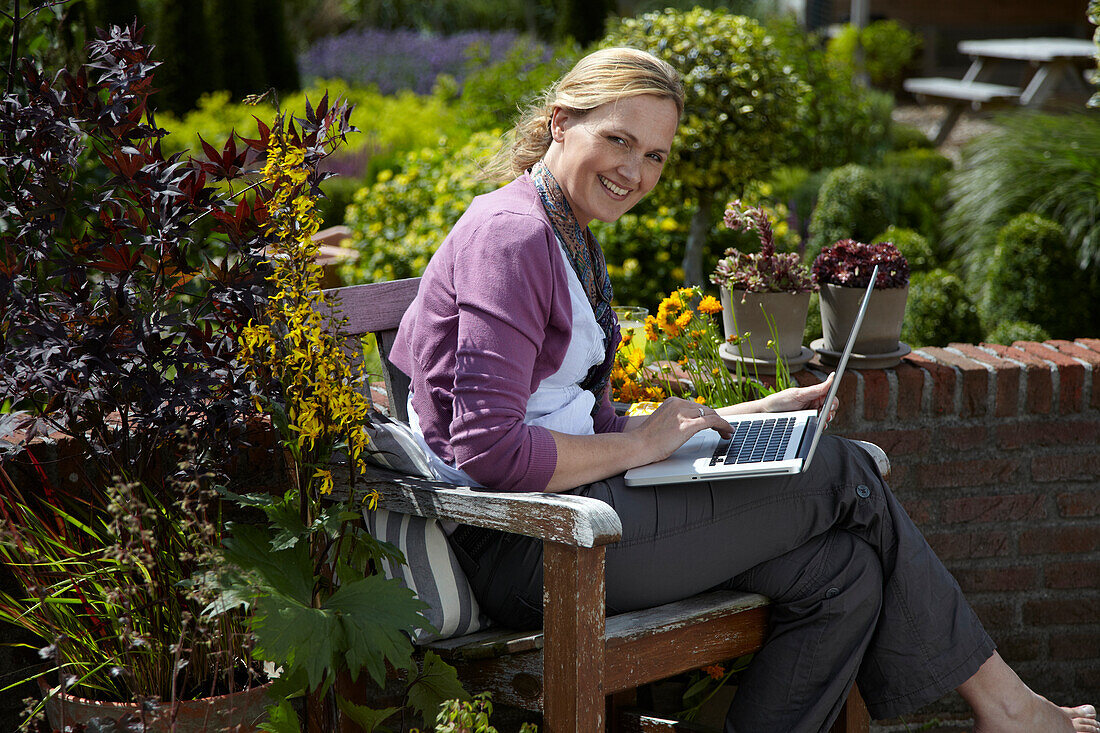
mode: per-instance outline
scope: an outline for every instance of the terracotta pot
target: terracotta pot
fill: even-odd
[[[179,702],[174,706],[165,705],[145,714],[145,733],[252,733],[259,730],[258,726],[266,720],[266,708],[270,701],[266,694],[270,683],[237,692],[210,698]],[[93,719],[136,722],[143,721],[141,713],[136,703],[103,702],[81,698],[58,692],[46,701],[46,714],[51,730],[62,731],[68,726],[86,725]],[[49,695],[50,687],[43,679],[39,683],[44,695]]]
[[[901,288],[875,289],[872,293],[866,314],[853,349],[853,354],[868,355],[888,353],[898,351],[908,291],[908,287]],[[826,350],[837,352],[843,351],[865,290],[864,288],[846,287],[826,283],[821,289],[820,301],[824,346]]]
[[[778,353],[786,360],[798,359],[803,349],[803,337],[807,319],[810,297],[810,293],[758,293],[739,290],[731,291],[723,287],[721,291],[724,330],[727,338],[735,334],[743,335],[748,332],[747,340],[742,344],[741,351],[746,359],[751,357],[761,361],[775,361],[775,356],[767,345],[772,335],[763,313],[773,320],[778,338]]]

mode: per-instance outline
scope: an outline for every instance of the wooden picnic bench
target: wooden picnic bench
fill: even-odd
[[[674,731],[676,723],[633,708],[639,686],[760,650],[767,635],[769,599],[753,593],[713,592],[656,608],[605,617],[605,546],[621,538],[621,520],[606,503],[590,498],[562,494],[482,491],[376,469],[369,470],[365,481],[382,495],[378,506],[396,512],[496,529],[541,539],[544,547],[544,627],[534,632],[496,628],[425,644],[455,666],[465,687],[472,692],[491,690],[495,702],[542,713],[544,733],[595,733],[605,730]],[[329,290],[355,348],[361,348],[360,337],[374,333],[380,350],[391,415],[405,421],[409,379],[387,362],[401,316],[416,295],[419,278],[354,286]],[[832,733],[867,732],[869,716],[857,690],[853,689]],[[886,455],[871,445],[881,468]]]
[[[929,134],[937,146],[943,143],[963,112],[968,108],[975,110],[992,105],[1015,104],[1025,107],[1037,108],[1043,105],[1064,78],[1075,79],[1084,88],[1079,72],[1085,65],[1095,65],[1096,46],[1089,40],[1066,38],[1016,38],[961,41],[958,45],[959,52],[971,58],[971,64],[961,80],[941,77],[905,79],[902,87],[920,100],[947,104],[947,114]],[[998,63],[1005,60],[1027,62],[1035,68],[1025,88],[988,83],[993,71]]]

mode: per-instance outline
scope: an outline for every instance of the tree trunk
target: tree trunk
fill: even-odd
[[[708,233],[711,225],[710,216],[713,199],[713,192],[705,191],[698,194],[698,205],[692,217],[683,260],[684,284],[688,286],[704,284],[702,257]]]

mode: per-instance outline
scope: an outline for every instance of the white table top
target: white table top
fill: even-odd
[[[1069,59],[1093,59],[1097,53],[1097,46],[1092,40],[1065,38],[1019,38],[1017,39],[998,39],[963,41],[958,44],[958,49],[961,53],[971,56],[978,57],[1046,62]]]

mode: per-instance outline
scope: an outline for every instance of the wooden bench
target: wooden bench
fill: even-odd
[[[1021,88],[983,82],[939,77],[910,78],[903,81],[903,88],[914,95],[922,102],[929,101],[946,103],[948,107],[947,114],[930,133],[930,137],[937,146],[944,142],[962,114],[968,107],[975,110],[985,106],[1018,103],[1021,93]]]
[[[544,733],[594,733],[605,730],[673,731],[673,722],[635,712],[629,717],[617,714],[634,703],[637,687],[681,673],[760,650],[768,629],[768,600],[761,595],[732,592],[709,593],[653,609],[605,617],[605,547],[621,537],[620,519],[608,505],[596,499],[549,493],[509,493],[475,490],[371,468],[366,477],[367,484],[381,493],[380,507],[393,511],[501,530],[541,539],[544,546],[544,628],[540,633],[493,629],[427,644],[457,668],[461,682],[472,692],[491,690],[495,702],[542,712]],[[374,333],[381,353],[391,414],[405,421],[409,380],[386,361],[402,314],[416,295],[419,278],[330,290],[355,349],[361,336]],[[857,690],[853,689],[832,732],[867,732],[870,720]]]

